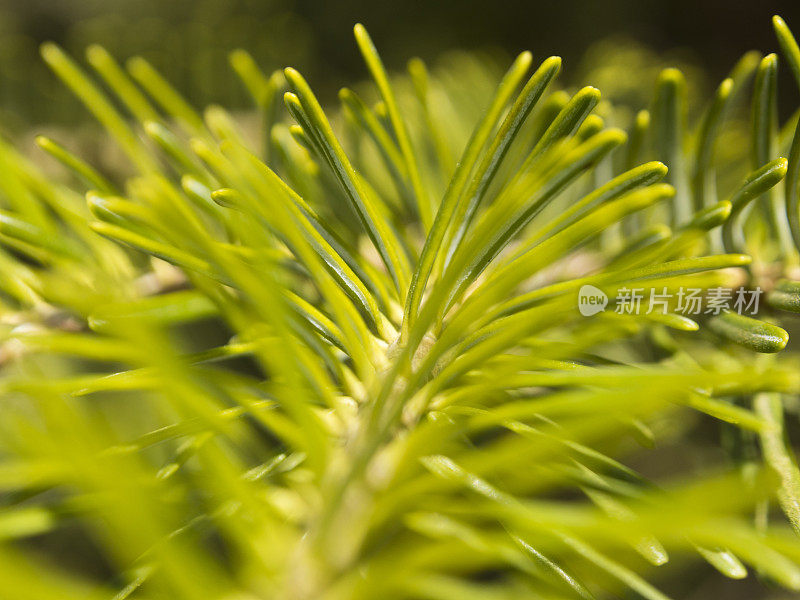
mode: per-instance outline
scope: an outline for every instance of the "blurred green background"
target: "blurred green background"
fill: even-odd
[[[339,87],[365,78],[365,69],[352,37],[352,25],[359,20],[367,26],[390,70],[402,70],[412,55],[431,61],[453,49],[474,50],[509,56],[529,48],[539,60],[552,53],[564,57],[564,81],[598,86],[607,98],[620,99],[635,109],[645,107],[659,70],[678,62],[687,73],[695,99],[709,92],[745,51],[754,48],[767,52],[778,49],[769,17],[780,13],[796,31],[800,31],[800,0],[766,2],[755,0],[411,0],[398,2],[295,0],[0,0],[0,130],[12,133],[35,131],[54,123],[73,126],[89,122],[89,114],[45,66],[37,50],[42,41],[54,40],[83,62],[83,52],[90,43],[101,44],[121,61],[135,54],[146,57],[197,106],[216,102],[235,109],[252,105],[228,63],[228,53],[235,48],[246,48],[266,71],[292,64],[305,74],[321,97],[333,100]],[[750,586],[709,577],[711,588],[700,586],[691,598],[755,597]],[[781,111],[784,117],[800,104],[800,95],[784,65],[780,74]],[[90,547],[80,551],[72,538],[68,545],[77,563],[103,564]],[[699,461],[694,444],[675,449],[685,461]],[[686,574],[685,584],[700,581],[706,567],[696,566]],[[735,140],[747,144],[746,129]],[[103,165],[105,160],[92,155],[90,162]],[[729,153],[743,155],[739,147]]]
[[[89,43],[100,43],[121,60],[137,53],[146,56],[195,103],[219,102],[234,108],[246,105],[246,96],[227,65],[227,52],[240,46],[249,50],[267,71],[292,64],[308,75],[316,88],[329,96],[341,85],[363,78],[364,71],[352,39],[352,25],[359,20],[368,27],[390,69],[401,69],[412,55],[430,60],[450,49],[489,49],[510,54],[529,48],[538,57],[556,53],[564,57],[567,80],[577,80],[589,67],[580,60],[600,40],[621,38],[651,47],[657,54],[678,55],[682,63],[696,63],[710,75],[709,81],[719,80],[744,51],[754,47],[766,51],[776,48],[769,17],[778,12],[793,26],[800,24],[800,2],[794,0],[767,2],[736,0],[513,0],[501,2],[482,0],[412,0],[403,2],[287,0],[0,0],[0,116],[6,130],[47,122],[71,123],[87,117],[76,102],[44,67],[37,53],[40,42],[53,39],[79,58]],[[785,94],[794,92],[794,86],[782,85]],[[797,94],[789,95],[790,103],[797,104]],[[581,81],[601,86],[603,82]]]

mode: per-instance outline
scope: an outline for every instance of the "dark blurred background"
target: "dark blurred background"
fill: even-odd
[[[755,48],[767,52],[778,48],[769,22],[773,13],[781,14],[797,32],[800,28],[800,1],[714,0],[465,0],[381,2],[362,0],[93,0],[0,0],[0,115],[6,127],[45,122],[73,122],[84,114],[40,61],[37,47],[44,40],[54,40],[80,59],[87,44],[100,43],[121,60],[137,53],[147,57],[196,103],[220,102],[233,107],[245,105],[246,97],[227,65],[227,52],[240,46],[249,50],[267,71],[290,64],[304,71],[324,93],[365,76],[352,37],[352,25],[359,20],[367,26],[390,69],[402,69],[410,56],[418,55],[429,60],[449,49],[499,49],[510,54],[529,48],[538,57],[556,53],[564,57],[566,78],[577,75],[581,58],[596,42],[611,37],[625,37],[660,52],[680,53],[682,60],[702,67],[716,82],[745,50]]]

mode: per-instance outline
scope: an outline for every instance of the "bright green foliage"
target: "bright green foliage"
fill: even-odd
[[[306,80],[293,68],[267,76],[244,50],[230,58],[262,117],[262,131],[248,131],[220,106],[198,113],[142,58],[120,65],[100,47],[86,51],[93,76],[54,45],[42,47],[42,56],[108,131],[131,163],[105,175],[49,138],[37,144],[76,176],[72,185],[55,182],[5,142],[0,147],[0,236],[2,351],[0,454],[0,598],[442,599],[667,597],[653,585],[679,576],[687,561],[704,561],[729,578],[756,575],[791,590],[800,590],[800,476],[786,432],[800,385],[797,356],[786,346],[793,312],[800,311],[797,282],[799,133],[776,122],[777,55],[745,57],[721,84],[703,116],[690,119],[685,79],[678,69],[665,69],[655,85],[653,104],[629,122],[591,86],[571,94],[557,86],[561,60],[520,54],[491,94],[493,70],[479,59],[463,57],[433,72],[415,58],[406,77],[389,77],[364,27],[354,33],[376,87],[341,91],[342,111],[324,111]],[[757,318],[726,312],[688,318],[673,304],[668,312],[578,314],[576,295],[584,284],[604,290],[759,287],[767,290]],[[694,430],[721,432],[730,462],[709,458],[701,477],[670,458]],[[800,52],[784,22],[774,21],[786,60],[800,82]],[[717,158],[729,120],[734,136],[749,128],[749,141]],[[634,456],[644,464],[641,474],[623,463]],[[665,474],[649,480],[648,464]]]

